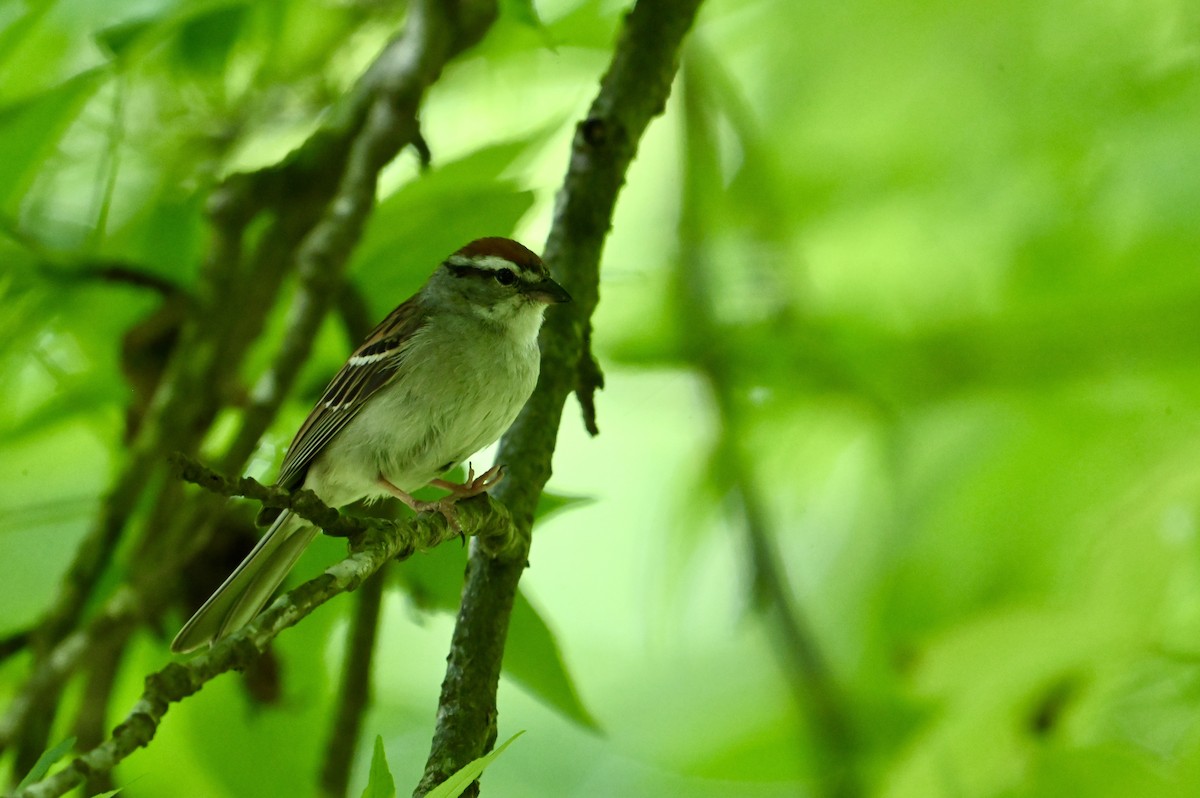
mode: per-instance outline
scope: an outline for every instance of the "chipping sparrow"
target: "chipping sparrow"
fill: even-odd
[[[568,293],[551,278],[539,257],[514,240],[485,237],[472,242],[446,259],[417,293],[394,310],[349,357],[299,429],[282,464],[277,484],[288,489],[309,488],[329,506],[339,507],[357,500],[395,496],[417,511],[439,510],[454,526],[453,502],[489,490],[503,476],[498,466],[460,486],[435,478],[501,436],[529,397],[538,378],[540,358],[537,338],[546,305],[570,301]],[[183,652],[220,639],[253,619],[319,531],[285,509],[247,557],[185,625],[171,644],[172,651]],[[437,502],[419,502],[408,493],[428,483],[449,490],[450,495]]]

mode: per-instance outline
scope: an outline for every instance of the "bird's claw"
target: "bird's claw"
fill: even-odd
[[[450,495],[434,501],[417,500],[405,492],[398,489],[385,479],[380,478],[381,484],[393,495],[400,499],[416,513],[437,512],[445,518],[450,528],[461,537],[465,545],[465,535],[457,517],[457,502],[486,492],[501,482],[505,475],[504,465],[496,465],[476,477],[473,467],[468,463],[468,471],[465,482],[461,484],[439,479],[432,480],[430,484],[448,491]]]
[[[461,484],[439,479],[432,480],[430,484],[448,491],[452,495],[442,500],[451,499],[455,501],[475,496],[488,491],[502,481],[505,475],[505,466],[498,464],[489,469],[477,477],[472,466],[468,463],[468,471],[465,481]]]

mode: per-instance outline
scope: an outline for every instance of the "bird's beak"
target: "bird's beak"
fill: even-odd
[[[533,299],[548,304],[566,303],[572,301],[571,295],[557,283],[548,277],[536,283],[530,284],[524,287],[524,294]]]

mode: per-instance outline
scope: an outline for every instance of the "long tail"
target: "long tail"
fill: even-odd
[[[285,510],[276,520],[252,551],[183,627],[171,644],[171,651],[182,653],[213,643],[251,621],[268,601],[319,530]]]

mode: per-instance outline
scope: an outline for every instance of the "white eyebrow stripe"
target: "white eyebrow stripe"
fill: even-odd
[[[490,271],[499,271],[503,269],[509,269],[519,274],[524,273],[526,269],[503,257],[492,255],[471,258],[459,255],[454,255],[449,260],[450,264],[458,266],[467,266]]]

